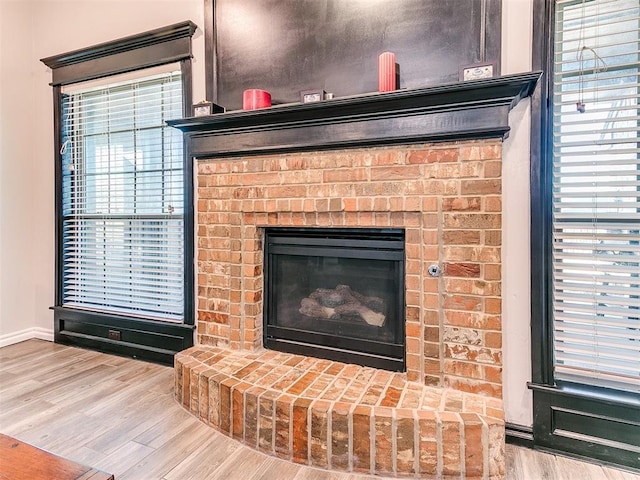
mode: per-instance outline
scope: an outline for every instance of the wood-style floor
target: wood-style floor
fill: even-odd
[[[258,453],[211,429],[184,411],[172,398],[173,372],[172,368],[36,340],[0,348],[0,432],[80,463],[114,474],[117,480],[260,480],[383,480],[379,477],[332,473],[297,465]],[[623,471],[507,445],[507,480],[640,480],[640,476]]]

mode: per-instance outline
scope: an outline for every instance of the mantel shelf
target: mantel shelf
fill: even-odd
[[[207,158],[311,150],[321,150],[376,145],[490,138],[506,138],[509,132],[508,113],[521,99],[530,96],[534,90],[541,72],[526,73],[424,88],[353,96],[306,104],[297,103],[278,105],[264,109],[248,111],[235,111],[207,116],[172,120],[166,123],[185,132],[189,154],[195,158]]]

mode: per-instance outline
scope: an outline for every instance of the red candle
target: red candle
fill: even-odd
[[[264,108],[271,106],[271,97],[270,93],[264,90],[256,89],[248,89],[243,92],[243,110],[250,110]]]
[[[379,55],[378,75],[379,87],[379,92],[385,92],[392,91],[397,89],[396,80],[396,58],[394,53],[390,52],[385,52]]]

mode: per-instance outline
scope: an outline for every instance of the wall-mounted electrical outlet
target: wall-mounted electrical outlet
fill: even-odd
[[[121,339],[121,332],[116,330],[109,330],[108,333],[108,338],[112,340],[115,340],[120,341]]]

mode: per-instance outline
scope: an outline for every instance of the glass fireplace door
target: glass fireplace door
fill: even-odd
[[[404,370],[404,234],[402,230],[346,229],[269,229],[266,234],[265,337],[265,347],[393,370]]]

